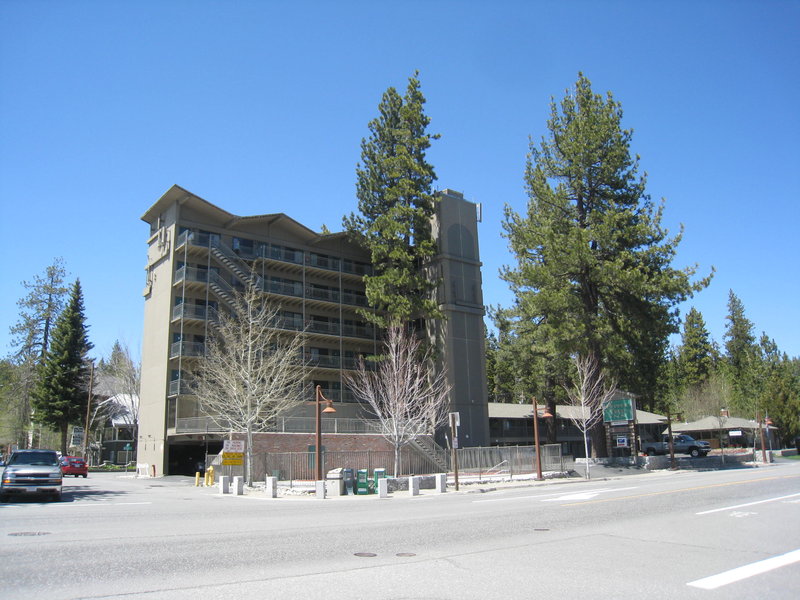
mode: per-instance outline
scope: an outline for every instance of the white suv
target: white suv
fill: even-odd
[[[0,479],[0,501],[5,501],[9,496],[27,494],[38,494],[47,495],[56,500],[60,500],[62,493],[62,474],[57,453],[52,450],[32,449],[30,450],[19,450],[13,453],[6,464]]]

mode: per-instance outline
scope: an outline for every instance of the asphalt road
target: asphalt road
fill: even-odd
[[[31,501],[0,505],[0,570],[4,598],[141,598],[145,599],[290,598],[460,599],[678,597],[683,599],[794,598],[800,597],[800,462],[792,461],[759,468],[703,472],[657,472],[602,480],[541,482],[522,486],[464,486],[461,492],[411,497],[400,491],[387,500],[373,496],[320,499],[219,496],[214,489],[195,488],[189,478],[136,479],[109,474],[91,474],[88,479],[66,480],[63,503]]]

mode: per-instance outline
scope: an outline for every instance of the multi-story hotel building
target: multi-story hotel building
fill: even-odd
[[[362,278],[372,270],[369,254],[341,233],[317,233],[282,213],[242,217],[232,214],[177,186],[173,186],[141,217],[149,226],[146,280],[137,462],[151,465],[159,475],[193,470],[191,463],[208,451],[218,452],[224,435],[201,410],[186,383],[189,361],[202,360],[206,340],[219,312],[254,271],[281,314],[276,326],[288,332],[305,331],[304,349],[310,401],[291,415],[300,424],[314,415],[314,386],[321,385],[324,395],[335,402],[338,420],[358,419],[365,409],[345,386],[344,373],[355,368],[360,355],[374,353],[381,343],[380,332],[358,313],[368,308]],[[483,308],[477,229],[477,206],[463,199],[461,193],[445,190],[439,194],[433,228],[439,250],[433,270],[442,282],[436,296],[446,319],[428,325],[427,329],[437,344],[451,384],[450,410],[460,412],[460,445],[485,445],[489,439],[484,351]],[[334,450],[336,436],[327,436],[326,445]]]

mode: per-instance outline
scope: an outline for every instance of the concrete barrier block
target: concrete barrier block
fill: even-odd
[[[445,473],[434,474],[435,484],[435,488],[437,493],[445,493],[447,490],[447,474]]]
[[[315,482],[315,492],[316,498],[321,499],[325,499],[326,495],[326,482],[323,480]]]
[[[219,494],[226,494],[230,493],[230,476],[221,476],[219,479]]]
[[[409,485],[408,487],[410,496],[414,496],[419,495],[420,491],[420,477],[416,476],[412,476],[408,478]]]
[[[378,480],[378,492],[379,498],[388,498],[388,481],[385,477]]]
[[[266,478],[266,484],[265,491],[268,498],[277,498],[277,478],[268,476]]]
[[[244,481],[243,477],[239,476],[235,476],[233,479],[233,495],[243,495],[244,491]]]

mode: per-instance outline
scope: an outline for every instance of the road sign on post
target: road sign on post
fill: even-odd
[[[634,415],[635,407],[633,398],[618,398],[607,403],[603,410],[603,418],[604,422],[608,422],[621,421],[626,422],[634,420]]]
[[[244,448],[245,442],[242,440],[224,440],[223,445],[223,452],[222,465],[243,466]]]

